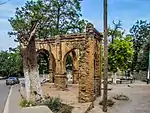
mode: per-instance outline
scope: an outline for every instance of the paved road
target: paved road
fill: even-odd
[[[6,86],[5,84],[5,80],[0,80],[0,113],[3,113],[3,111],[7,97],[9,92],[10,86]]]

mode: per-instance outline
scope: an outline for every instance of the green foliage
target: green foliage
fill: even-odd
[[[60,98],[56,98],[50,97],[48,99],[47,97],[43,103],[45,105],[49,107],[52,111],[52,112],[57,113],[71,113],[71,112],[73,108],[74,107],[69,106],[65,104],[62,104],[60,100]]]
[[[108,49],[109,53],[108,59],[109,63],[109,69],[113,72],[117,72],[118,70],[119,69],[123,71],[128,69],[131,64],[133,53],[133,48],[132,50],[133,43],[131,42],[132,38],[132,37],[127,36],[127,37],[121,39],[117,38],[114,41],[114,43],[109,45],[109,51]]]
[[[109,28],[108,30],[108,34],[111,40],[108,46],[108,57],[109,71],[114,72],[114,73],[118,71],[119,70],[124,71],[130,68],[132,59],[134,53],[133,48],[132,36],[128,35],[124,36],[124,30],[122,33],[121,28],[121,24],[119,20],[118,24],[113,24],[115,25],[114,29]]]
[[[4,73],[3,74],[3,75],[8,76],[10,75],[22,73],[22,63],[19,50],[16,50],[12,52],[2,51],[0,53],[0,66],[1,64],[0,68],[0,72]]]
[[[21,100],[19,105],[22,107],[27,107],[36,106],[37,105],[36,102],[30,101],[25,100],[27,99],[23,99]]]
[[[60,112],[61,113],[72,113],[72,111],[73,107],[63,104],[60,106],[62,106]]]
[[[11,35],[17,35],[19,39],[22,35],[30,36],[29,35],[31,31],[31,23],[35,21],[38,23],[38,26],[36,34],[38,38],[46,38],[50,36],[54,36],[54,35],[70,33],[79,32],[83,32],[85,25],[85,20],[79,18],[81,17],[80,10],[81,12],[80,2],[77,0],[52,0],[45,2],[41,0],[39,0],[35,2],[31,1],[27,1],[24,6],[20,8],[16,8],[15,17],[10,18],[9,21],[13,29],[13,31],[8,33],[11,37]]]
[[[60,98],[54,98],[50,97],[50,98],[45,100],[43,104],[49,107],[52,111],[56,113],[60,110],[61,106],[61,103]]]
[[[141,21],[137,21],[130,30],[130,32],[134,38],[133,40],[134,56],[132,64],[132,70],[136,70],[137,71],[141,70],[146,71],[148,68],[148,53],[150,46],[150,23],[146,22],[148,21],[139,20]]]
[[[72,64],[73,63],[73,59],[72,58],[70,55],[67,55],[66,62],[66,66],[68,64]]]
[[[37,57],[38,61],[37,62],[39,66],[39,74],[48,74],[49,72],[49,66],[48,55],[45,53],[39,53],[38,58]]]

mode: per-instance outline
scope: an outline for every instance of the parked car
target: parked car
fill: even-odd
[[[10,85],[19,84],[20,82],[18,78],[16,77],[8,77],[6,80],[6,85]]]

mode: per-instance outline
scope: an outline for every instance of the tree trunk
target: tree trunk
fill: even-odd
[[[116,73],[114,73],[112,72],[113,84],[116,84]]]
[[[35,42],[35,38],[32,38],[29,43],[26,47],[22,47],[22,51],[23,63],[23,67],[25,78],[26,94],[26,96],[27,100],[32,99],[36,99],[34,94],[33,92],[35,91],[42,96],[42,91],[40,81],[38,68],[37,61],[36,53]]]

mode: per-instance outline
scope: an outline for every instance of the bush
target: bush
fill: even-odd
[[[117,95],[113,97],[115,100],[121,100],[128,101],[129,99],[130,98],[125,95],[121,94],[119,95]]]
[[[112,99],[108,99],[107,101],[107,105],[108,107],[112,107],[115,103]],[[103,99],[102,101],[99,102],[99,105],[103,105],[104,103]]]
[[[27,101],[26,99],[22,99],[19,105],[22,107],[27,107],[36,106],[37,104],[35,102],[31,101]]]
[[[60,113],[71,113],[71,112],[73,108],[73,107],[65,104],[61,104],[61,108]]]
[[[60,98],[53,98],[51,97],[47,99],[42,103],[45,105],[49,107],[49,109],[50,109],[54,112],[58,112],[60,110],[61,104]]]
[[[47,97],[43,103],[43,105],[44,105],[48,106],[51,111],[55,113],[71,113],[73,107],[69,106],[65,104],[62,104],[60,98],[56,98],[50,97],[48,99]]]
[[[73,108],[74,107],[64,104],[62,104],[60,98],[54,98],[49,96],[45,96],[44,100],[40,103],[33,102],[31,101],[27,101],[27,100],[23,98],[20,103],[20,106],[23,107],[29,107],[39,105],[46,105],[52,112],[57,113],[71,113]]]

